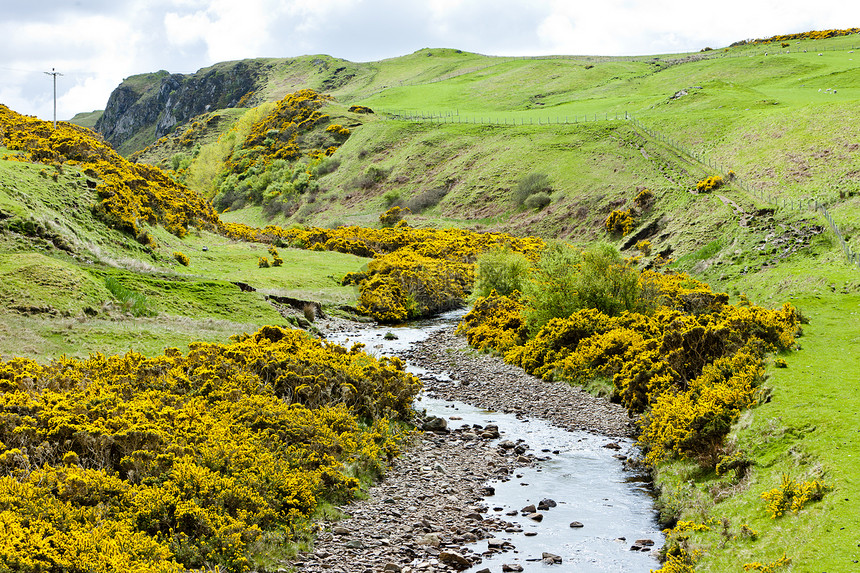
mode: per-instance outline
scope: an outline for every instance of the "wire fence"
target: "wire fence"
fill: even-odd
[[[516,118],[504,117],[465,116],[460,114],[459,110],[444,112],[407,112],[382,109],[381,113],[382,117],[392,120],[454,124],[510,126],[534,125],[538,126],[567,125],[589,122],[624,120],[629,122],[634,128],[703,166],[719,172],[735,186],[767,203],[772,204],[777,208],[797,210],[813,210],[822,214],[836,237],[845,255],[851,264],[860,268],[860,252],[853,250],[838,227],[823,200],[816,198],[796,199],[776,196],[748,184],[730,168],[694,149],[687,147],[675,139],[653,128],[647,126],[627,112],[608,112],[569,116],[525,117]]]
[[[381,109],[380,113],[385,119],[420,122],[485,125],[514,126],[533,125],[537,126],[550,125],[569,125],[588,122],[623,120],[627,119],[626,113],[618,112],[607,112],[568,116],[522,117],[502,117],[461,115],[459,110],[447,112],[429,112],[413,111],[407,112]]]
[[[645,133],[679,153],[686,155],[702,165],[709,167],[719,172],[728,179],[737,187],[767,203],[771,204],[778,208],[798,210],[813,210],[821,213],[827,222],[829,227],[836,237],[849,263],[860,268],[860,253],[853,250],[836,224],[824,201],[816,198],[799,199],[780,197],[766,192],[748,184],[733,171],[719,162],[705,157],[700,153],[686,147],[671,138],[652,128],[646,127],[638,119],[626,114],[635,128]]]

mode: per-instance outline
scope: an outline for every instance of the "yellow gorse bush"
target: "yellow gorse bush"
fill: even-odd
[[[781,486],[767,491],[761,494],[761,498],[767,502],[767,509],[771,518],[775,519],[783,515],[789,510],[796,513],[802,509],[810,501],[819,501],[830,487],[825,482],[816,479],[800,482],[783,473]]]
[[[173,234],[183,238],[191,226],[215,230],[218,224],[218,217],[209,202],[166,176],[160,169],[147,165],[131,163],[117,153],[98,136],[91,131],[65,122],[58,123],[55,131],[51,123],[13,112],[7,107],[0,104],[0,143],[10,149],[22,151],[24,160],[46,163],[76,165],[87,175],[99,180],[96,190],[99,198],[93,209],[97,216],[114,228],[132,235],[145,244],[154,245],[141,227],[144,223],[160,224]]]
[[[724,180],[722,176],[717,175],[711,176],[703,180],[697,181],[697,191],[705,192],[709,192],[715,190],[719,188],[724,184]]]
[[[498,295],[494,289],[489,296],[478,298],[470,311],[463,319],[457,329],[457,333],[464,333],[470,346],[480,350],[493,351],[503,354],[510,349],[523,345],[527,339],[528,329],[523,313],[524,308],[516,291],[510,296]]]
[[[787,566],[791,564],[791,559],[784,554],[780,559],[769,563],[755,562],[743,564],[743,571],[757,571],[761,573],[773,573],[777,570]]]
[[[377,473],[398,451],[399,435],[389,421],[405,418],[420,384],[397,359],[374,359],[355,346],[350,350],[310,338],[304,332],[267,327],[227,345],[195,343],[186,355],[173,348],[152,359],[133,352],[111,358],[96,353],[86,360],[58,359],[44,366],[23,357],[0,363],[0,548],[0,569],[87,571],[179,571],[217,563],[233,572],[251,569],[250,545],[268,531],[293,531],[313,511],[319,498],[341,501],[352,497],[359,482],[345,471],[345,465]]]
[[[604,222],[604,227],[608,233],[613,234],[627,235],[631,232],[635,225],[635,220],[630,209],[625,210],[612,210]]]
[[[559,379],[583,383],[596,378],[613,380],[615,397],[633,414],[640,414],[640,441],[647,453],[646,460],[653,464],[672,456],[693,458],[712,466],[717,463],[723,439],[740,412],[754,404],[764,371],[763,354],[792,347],[799,320],[796,310],[788,304],[773,311],[749,304],[745,299],[737,306],[730,305],[726,294],[712,292],[706,285],[683,274],[663,274],[646,270],[639,275],[640,295],[652,299],[657,308],[647,314],[627,311],[613,317],[590,307],[577,311],[565,318],[552,318],[529,340],[520,329],[525,308],[515,301],[495,295],[477,301],[474,309],[464,317],[459,329],[473,346],[502,353],[506,360],[545,380]]]

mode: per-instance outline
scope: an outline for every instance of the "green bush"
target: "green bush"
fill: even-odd
[[[521,178],[517,184],[513,191],[513,196],[514,202],[518,205],[523,205],[530,196],[540,193],[544,193],[548,195],[552,190],[548,175],[540,173],[531,173]]]
[[[508,296],[517,291],[522,292],[527,281],[530,265],[528,259],[520,253],[515,252],[506,247],[506,248],[489,251],[478,257],[476,268],[476,278],[473,296],[478,297],[488,297],[494,289],[498,295]]]
[[[523,291],[527,302],[526,318],[530,333],[535,334],[552,318],[565,318],[580,308],[577,302],[578,281],[577,277],[581,260],[581,251],[561,242],[552,242],[542,252],[539,260],[533,269]]]
[[[652,301],[640,298],[640,290],[637,270],[627,264],[616,248],[608,244],[596,244],[581,252],[562,243],[552,243],[542,252],[540,260],[533,270],[524,290],[529,307],[526,314],[530,332],[535,333],[553,318],[566,318],[580,309],[589,308],[597,309],[609,316],[616,316],[624,311],[645,310],[650,307]]]
[[[523,205],[530,209],[541,210],[547,206],[551,201],[549,194],[545,192],[541,192],[531,195],[524,201]]]
[[[386,206],[387,207],[400,206],[401,208],[404,204],[399,190],[390,190],[383,194],[383,200]]]
[[[579,274],[578,295],[579,302],[582,308],[595,308],[611,316],[615,316],[626,310],[631,311],[636,310],[639,291],[639,272],[627,264],[617,249],[611,245],[599,242],[583,252],[581,269]]]

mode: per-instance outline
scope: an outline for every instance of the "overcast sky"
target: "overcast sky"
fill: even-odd
[[[45,72],[55,69],[65,75],[58,77],[58,119],[68,119],[77,112],[103,109],[112,90],[127,76],[166,68],[169,72],[190,73],[220,61],[257,57],[290,57],[308,54],[326,54],[354,61],[371,61],[411,53],[422,48],[455,48],[492,55],[589,54],[602,55],[633,55],[667,53],[722,47],[738,40],[819,29],[860,27],[860,2],[853,0],[724,0],[715,3],[685,0],[150,0],[4,0],[0,26],[0,102],[19,112],[50,119],[52,115],[52,84]]]

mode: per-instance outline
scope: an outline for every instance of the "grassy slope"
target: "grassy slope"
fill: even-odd
[[[773,561],[786,551],[798,570],[849,570],[856,548],[854,502],[860,494],[855,465],[860,452],[856,431],[857,409],[849,392],[859,366],[851,352],[860,337],[857,317],[860,282],[856,269],[848,267],[829,233],[817,236],[802,251],[769,265],[759,246],[790,228],[824,224],[815,213],[779,209],[772,214],[760,210],[771,206],[731,186],[705,197],[688,193],[696,180],[711,172],[618,121],[555,127],[500,127],[384,121],[374,116],[350,119],[361,124],[337,154],[342,166],[326,178],[310,222],[373,224],[385,205],[382,194],[396,192],[406,199],[414,193],[445,184],[452,189],[439,205],[412,219],[417,223],[503,229],[585,241],[602,236],[599,226],[610,208],[622,207],[640,185],[656,190],[657,203],[638,228],[657,222],[652,239],[655,251],[671,248],[678,266],[733,294],[746,293],[756,302],[775,306],[790,299],[810,318],[800,352],[785,357],[790,367],[770,370],[773,399],[745,416],[732,436],[757,462],[748,481],[719,503],[706,490],[707,478],[678,463],[659,473],[668,503],[676,499],[686,519],[729,518],[732,531],[747,522],[760,533],[758,542],[729,541],[721,551],[718,531],[693,536],[693,543],[705,549],[702,570],[735,571],[748,561]],[[857,124],[852,119],[858,96],[851,48],[859,43],[855,36],[821,41],[792,42],[791,54],[776,54],[775,46],[747,46],[709,54],[710,60],[661,61],[587,58],[520,60],[487,57],[447,50],[423,50],[406,57],[361,65],[316,55],[287,62],[272,60],[270,80],[261,97],[272,100],[300,87],[325,88],[339,98],[336,110],[353,103],[406,111],[459,112],[461,116],[530,119],[628,111],[687,146],[735,169],[747,182],[767,191],[795,198],[811,195],[827,198],[835,218],[856,248],[859,158]],[[167,248],[185,251],[193,259],[190,269],[172,269],[199,279],[250,274],[259,249],[229,244],[220,245],[205,235],[180,241],[158,236]],[[817,465],[837,489],[799,514],[769,521],[759,495],[788,473],[797,478],[811,477]],[[553,203],[541,214],[514,207],[508,191],[522,174],[536,171],[550,173],[554,184]],[[350,182],[372,163],[392,170],[384,182],[369,190],[356,189]],[[292,290],[285,277],[268,271],[256,277],[262,287]],[[258,207],[226,215],[231,220],[264,223]],[[734,201],[745,213],[758,213],[747,225],[718,195]],[[689,95],[671,99],[682,88]]]
[[[86,178],[69,167],[53,182],[53,168],[46,169],[47,177],[40,176],[41,166],[11,161],[0,161],[0,220],[0,295],[6,302],[0,310],[0,356],[23,355],[43,360],[62,355],[85,357],[94,352],[115,353],[133,349],[148,354],[160,353],[167,346],[185,347],[195,340],[226,342],[231,334],[254,330],[265,324],[288,324],[260,293],[243,292],[229,281],[242,281],[269,293],[318,300],[326,304],[355,304],[355,290],[338,285],[344,273],[359,270],[366,262],[356,257],[335,253],[313,253],[312,265],[302,251],[282,249],[283,268],[258,269],[257,260],[268,253],[263,246],[230,241],[210,233],[193,233],[181,240],[157,228],[151,231],[161,247],[152,255],[128,237],[108,229],[91,215],[90,206],[96,198],[86,185]],[[105,286],[106,277],[113,277],[124,287],[144,295],[157,316],[136,318],[126,313]],[[9,223],[30,220],[43,226],[42,237],[10,230]],[[172,257],[173,250],[189,254],[191,266],[181,267]],[[57,248],[55,237],[61,237],[71,250]]]

